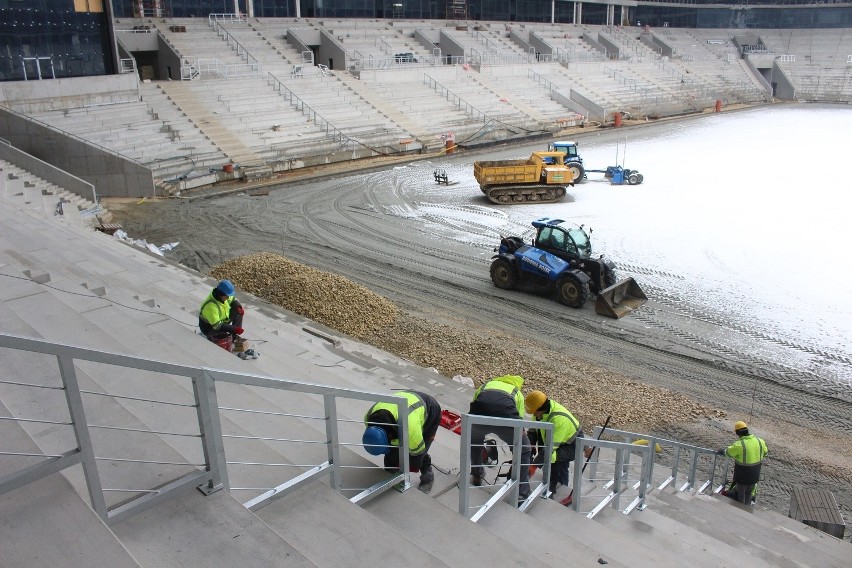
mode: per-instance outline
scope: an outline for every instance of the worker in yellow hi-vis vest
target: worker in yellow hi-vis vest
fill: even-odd
[[[743,421],[737,421],[734,426],[734,430],[739,439],[726,448],[721,449],[716,453],[735,459],[735,464],[732,482],[727,489],[723,490],[722,494],[743,503],[755,503],[757,492],[757,485],[759,481],[762,462],[768,453],[766,442],[762,439],[750,433],[747,424]]]
[[[431,490],[434,479],[431,460],[428,452],[440,425],[442,410],[436,399],[429,395],[418,391],[400,391],[393,393],[405,398],[408,402],[408,411],[409,472],[420,472],[420,482],[418,489],[426,493]],[[362,437],[362,442],[367,452],[373,455],[384,455],[384,467],[389,470],[398,470],[400,465],[399,446],[399,409],[397,404],[381,402],[372,406],[365,415],[366,428]]]
[[[557,484],[568,486],[570,463],[574,460],[576,448],[576,439],[584,436],[580,423],[564,406],[554,400],[550,399],[541,391],[533,390],[525,397],[525,405],[527,413],[532,414],[537,421],[553,423],[553,450],[550,456],[545,456],[544,447],[546,436],[544,430],[530,430],[530,443],[537,450],[532,460],[535,467],[541,467],[547,458],[553,465],[549,485],[551,495],[556,489]]]

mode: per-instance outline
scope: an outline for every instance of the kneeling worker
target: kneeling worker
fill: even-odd
[[[553,424],[553,450],[549,458],[552,465],[549,487],[551,495],[555,490],[558,483],[566,487],[569,483],[570,462],[574,459],[576,448],[576,437],[585,437],[578,420],[563,406],[554,400],[550,399],[541,391],[533,390],[525,397],[525,408],[528,413],[534,415],[536,421],[549,422]],[[546,430],[530,430],[530,443],[535,449],[534,465],[540,467],[545,463],[544,446],[546,438]]]
[[[409,471],[420,472],[420,482],[418,489],[426,493],[431,490],[434,479],[431,461],[428,451],[440,426],[442,410],[436,399],[427,394],[415,391],[401,391],[393,393],[407,399],[408,405]],[[396,470],[400,467],[399,445],[399,413],[398,404],[381,402],[372,406],[365,415],[365,430],[361,439],[366,451],[372,455],[384,455],[384,468]]]
[[[241,335],[244,331],[242,326],[245,310],[238,300],[234,297],[235,291],[234,285],[228,280],[221,280],[205,299],[200,308],[198,325],[202,333],[211,341],[215,341],[216,333],[225,333],[230,335],[232,341],[242,340]],[[260,355],[253,349],[248,349],[238,354],[242,359],[257,359]]]

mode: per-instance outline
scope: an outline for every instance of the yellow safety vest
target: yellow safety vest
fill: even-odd
[[[473,400],[476,400],[480,393],[484,390],[498,390],[508,393],[514,400],[520,417],[524,417],[525,413],[524,398],[521,389],[523,382],[523,378],[519,376],[509,375],[505,375],[493,379],[482,385],[476,390]]]
[[[553,431],[553,451],[551,455],[551,463],[556,463],[556,451],[559,446],[565,444],[569,444],[575,440],[579,429],[579,423],[575,417],[562,405],[551,399],[550,402],[550,412],[542,416],[540,421],[553,423],[554,426]],[[546,438],[546,431],[539,429],[539,440],[543,443]]]
[[[741,437],[727,448],[726,455],[734,459],[736,463],[743,465],[755,465],[762,462],[768,452],[766,444],[764,440],[750,433],[749,435]]]
[[[425,441],[423,437],[423,430],[426,420],[426,410],[424,402],[415,394],[407,391],[393,393],[407,399],[409,412],[408,423],[409,445],[409,455],[416,456],[425,453],[426,450]],[[399,410],[397,404],[380,402],[372,406],[367,412],[365,416],[365,425],[370,426],[369,416],[379,410],[388,410],[398,423],[399,417]],[[399,441],[397,437],[389,442],[394,446],[399,446]]]
[[[214,328],[218,330],[220,326],[230,320],[230,312],[231,302],[235,299],[231,295],[223,302],[218,301],[213,295],[212,290],[200,307],[200,318],[204,320]]]

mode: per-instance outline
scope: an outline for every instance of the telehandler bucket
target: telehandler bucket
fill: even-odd
[[[647,301],[647,297],[632,277],[629,277],[600,291],[597,297],[595,308],[597,314],[617,319],[623,317],[643,304]]]

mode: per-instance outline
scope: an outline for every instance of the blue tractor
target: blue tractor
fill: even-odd
[[[620,318],[648,300],[632,277],[617,283],[614,263],[602,257],[593,258],[590,237],[583,227],[560,219],[542,218],[531,222],[537,231],[531,246],[526,244],[520,236],[502,237],[490,268],[491,279],[495,286],[502,289],[525,288],[547,292],[554,292],[559,302],[572,308],[581,308],[593,293],[597,296],[596,309],[598,314]]]

